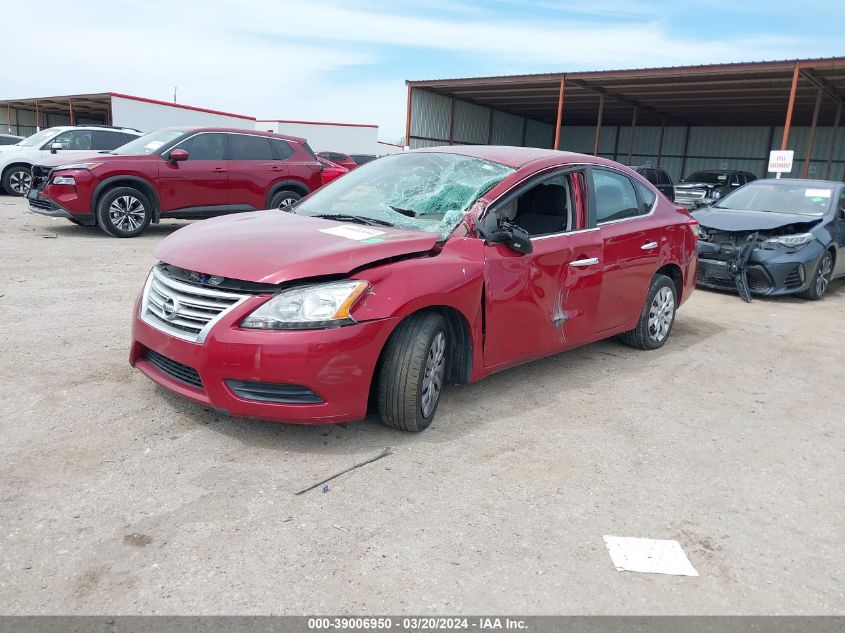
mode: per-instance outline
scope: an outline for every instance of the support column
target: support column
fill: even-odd
[[[679,179],[683,179],[687,160],[689,138],[690,134],[690,126],[688,125],[686,129],[683,147],[681,168],[680,170]]]
[[[560,133],[563,117],[564,96],[565,86],[565,75],[562,75],[560,80],[559,95],[558,103],[556,124],[553,149],[555,150],[559,149]]]
[[[794,70],[786,116],[780,150],[786,150],[787,148],[792,119],[797,88],[800,70],[799,64],[795,64]]]
[[[487,143],[488,145],[492,144],[493,132],[493,122],[495,111],[493,110],[489,110],[488,126]]]
[[[12,135],[11,118],[11,109],[10,104],[7,104],[7,123],[8,133]]]
[[[598,113],[597,118],[597,122],[595,134],[594,149],[593,155],[597,156],[599,152],[600,139],[603,116],[603,112],[604,102],[605,97],[603,93],[600,96]]]
[[[527,126],[528,120],[525,116],[523,118],[522,137],[521,146],[524,147],[526,146],[527,134]]]
[[[36,132],[40,132],[40,114],[38,102],[36,99],[35,103],[36,115]]]
[[[629,140],[629,144],[627,158],[627,163],[630,165],[632,158],[635,137],[637,118],[638,107],[634,105],[631,127],[631,132]]]
[[[70,124],[73,125],[75,124],[74,116],[72,98],[73,97],[69,97],[68,99],[69,103],[70,120]]]
[[[613,160],[618,161],[619,142],[620,136],[620,132],[621,126],[616,125],[616,130],[614,146]]]
[[[448,133],[448,141],[449,145],[453,145],[453,138],[455,118],[455,99],[451,97],[450,102],[450,117]]]
[[[803,178],[807,178],[809,174],[810,163],[811,161],[814,148],[815,137],[819,113],[823,92],[821,87],[818,87],[812,120],[809,134],[807,147],[805,153],[805,157],[802,169],[801,176]]]
[[[829,180],[831,175],[832,162],[837,146],[837,142],[842,110],[842,103],[840,102],[837,107],[832,133],[826,164],[824,178]]]
[[[410,141],[411,127],[411,121],[412,99],[412,88],[409,83],[407,91],[407,106],[406,115],[405,140],[404,144],[410,148],[411,143]]]
[[[661,122],[661,126],[657,154],[657,165],[659,168],[662,157],[662,152],[665,132],[666,122],[666,118],[662,116]]]

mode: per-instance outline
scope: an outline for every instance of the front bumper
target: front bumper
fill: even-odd
[[[806,290],[811,284],[824,248],[817,240],[802,248],[794,251],[775,249],[754,248],[745,267],[749,289],[752,294],[767,296],[773,296],[794,294]],[[728,264],[717,245],[699,241],[698,245],[699,265],[697,280],[699,286],[715,289],[737,291],[736,283],[733,276],[728,269]]]
[[[193,343],[170,336],[141,320],[137,301],[133,321],[130,363],[156,383],[181,396],[231,415],[272,421],[305,424],[329,424],[363,419],[366,415],[372,377],[381,351],[395,324],[394,319],[377,320],[334,329],[297,331],[257,331],[238,328],[240,321],[266,298],[255,297],[245,302],[216,323],[203,343]],[[270,402],[243,396],[246,392],[268,391],[262,386],[244,391],[243,382],[282,386],[285,393],[312,393],[320,400],[302,403]]]
[[[86,205],[79,205],[80,196],[75,186],[56,186],[48,184],[46,186],[34,187],[29,190],[26,196],[29,204],[29,208],[32,212],[51,217],[60,217],[90,226],[95,225],[95,216]],[[66,208],[68,201],[72,205]]]

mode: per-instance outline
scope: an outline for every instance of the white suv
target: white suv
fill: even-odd
[[[0,150],[0,183],[5,192],[14,196],[24,196],[28,191],[31,181],[31,167],[52,154],[59,154],[68,158],[68,162],[94,152],[116,149],[143,134],[135,129],[106,126],[85,125],[83,126],[63,126],[48,128],[34,134],[14,145],[3,146]]]

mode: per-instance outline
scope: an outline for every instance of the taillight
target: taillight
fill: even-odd
[[[699,222],[695,220],[689,220],[688,223],[691,231],[696,238],[700,237],[701,233]]]

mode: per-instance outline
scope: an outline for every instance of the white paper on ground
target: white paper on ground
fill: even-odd
[[[631,537],[604,536],[604,541],[617,571],[627,571],[675,575],[694,576],[699,575],[676,540],[661,540]]]

